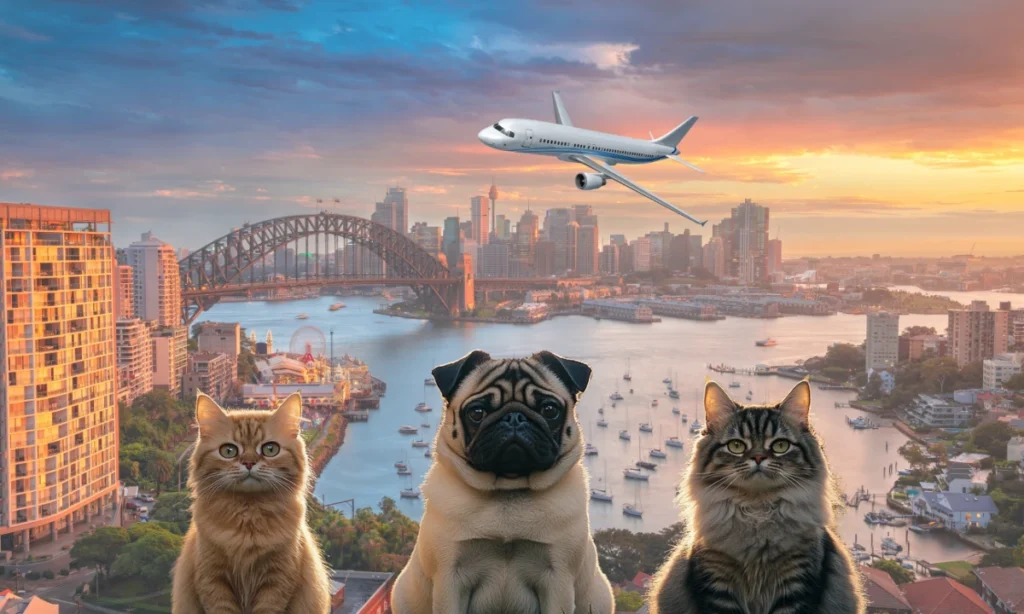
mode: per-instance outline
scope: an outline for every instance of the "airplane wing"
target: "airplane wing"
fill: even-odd
[[[556,123],[567,126],[573,126],[573,125],[558,91],[552,92],[554,105]]]
[[[651,200],[697,224],[704,226],[707,221],[702,221],[696,218],[636,184],[626,177],[602,163],[590,157],[582,155],[571,155],[569,159],[584,165],[601,174],[607,178],[615,181],[643,196]]]

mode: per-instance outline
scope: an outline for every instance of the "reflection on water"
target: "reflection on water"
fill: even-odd
[[[614,496],[613,504],[591,502],[591,522],[594,528],[620,527],[638,531],[656,531],[678,520],[674,489],[689,459],[692,436],[671,409],[676,406],[692,421],[699,413],[698,395],[708,374],[706,363],[751,367],[759,363],[782,364],[822,353],[834,342],[863,343],[866,323],[863,316],[793,317],[767,321],[732,318],[711,323],[669,319],[649,326],[577,317],[559,318],[531,326],[461,323],[436,323],[385,317],[371,312],[381,302],[375,298],[345,297],[348,308],[329,313],[328,308],[335,299],[325,297],[301,302],[222,303],[204,315],[207,319],[240,322],[262,339],[271,328],[277,347],[287,347],[288,337],[301,325],[314,325],[334,335],[335,355],[348,353],[367,361],[373,373],[388,383],[388,394],[368,423],[350,424],[346,441],[317,484],[316,494],[329,502],[354,498],[358,507],[375,506],[384,495],[398,500],[399,490],[417,485],[432,462],[410,444],[419,437],[398,435],[399,425],[429,423],[431,429],[420,429],[420,436],[432,439],[440,417],[441,400],[437,389],[422,386],[432,367],[479,348],[498,356],[523,356],[544,348],[589,363],[595,372],[577,411],[587,440],[599,448],[599,455],[585,458],[595,486],[605,486]],[[843,419],[861,412],[833,408],[836,401],[849,400],[850,394],[813,390],[814,423],[825,442],[831,464],[848,494],[862,486],[871,492],[885,493],[895,477],[881,475],[885,466],[902,461],[896,451],[907,439],[892,427],[853,432]],[[846,513],[839,521],[843,538],[868,545],[873,532],[876,546],[887,534],[906,544],[906,529],[867,526],[861,519],[871,506],[862,505],[859,511]],[[931,535],[909,534],[912,555],[932,561],[949,560],[968,551],[959,542]],[[735,376],[741,387],[729,390],[742,400],[750,392],[756,402],[782,398],[794,382],[774,377]],[[639,457],[658,463],[648,482],[626,482],[621,471]],[[945,327],[945,316],[904,316],[900,324]],[[417,519],[422,513],[422,500],[399,500],[400,508]],[[644,511],[643,519],[624,517],[620,506],[637,501]],[[671,401],[662,380],[671,374],[682,397]],[[684,450],[664,447],[664,440],[676,434],[687,443]],[[414,475],[397,477],[393,462],[405,459]],[[755,340],[771,336],[779,342],[772,348],[754,347]],[[423,400],[435,409],[432,413],[418,414],[412,408]],[[651,447],[662,447],[667,459],[648,459]],[[625,398],[613,408],[608,396],[618,389]],[[622,381],[627,357],[631,361],[632,382]],[[640,433],[640,422],[652,422],[654,433]],[[620,428],[632,433],[630,443],[617,439]],[[608,428],[596,427],[602,405]],[[309,320],[294,320],[299,313],[309,314]]]

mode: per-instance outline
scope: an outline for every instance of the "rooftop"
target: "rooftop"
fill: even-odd
[[[345,588],[345,598],[343,604],[331,614],[357,614],[370,598],[393,576],[389,573],[360,572],[340,571],[335,570],[331,576],[335,582],[343,584]]]
[[[903,594],[914,610],[915,614],[993,614],[993,610],[982,600],[978,594],[965,586],[947,578],[934,578],[903,585]]]
[[[865,580],[864,587],[869,607],[881,609],[911,609],[910,605],[898,587],[886,571],[865,566],[858,567]]]
[[[1024,611],[1024,570],[1019,567],[1004,568],[998,567],[975,568],[974,573],[995,595],[1000,601],[1011,606],[1011,611]]]
[[[998,513],[998,509],[989,495],[978,495],[950,492],[924,492],[921,496],[927,501],[930,506],[944,507],[952,512],[981,512]]]

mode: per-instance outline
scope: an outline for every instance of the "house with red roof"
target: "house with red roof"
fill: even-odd
[[[637,592],[646,593],[650,582],[652,578],[652,576],[639,570],[634,578],[629,584],[633,585],[628,588]]]
[[[994,614],[993,609],[976,593],[965,586],[945,577],[938,577],[903,585],[902,591],[914,614]]]
[[[860,565],[859,569],[863,577],[863,583],[867,606],[866,610],[867,614],[914,614],[911,606],[889,574],[882,570]]]
[[[1024,569],[1017,567],[1004,568],[998,567],[975,568],[974,573],[979,583],[979,592],[984,600],[991,606],[997,614],[1024,614]]]

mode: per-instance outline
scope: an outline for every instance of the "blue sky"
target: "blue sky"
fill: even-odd
[[[638,136],[663,132],[692,113],[702,118],[683,145],[684,154],[710,171],[704,177],[669,162],[624,172],[677,204],[715,220],[747,196],[772,208],[790,253],[947,253],[952,241],[981,241],[980,253],[1016,253],[1024,218],[1024,47],[1017,42],[1024,4],[1013,0],[866,2],[739,1],[707,2],[331,2],[308,0],[71,0],[60,2],[0,1],[0,201],[111,208],[116,220],[115,239],[123,245],[147,229],[177,245],[196,247],[244,222],[317,209],[320,197],[340,212],[367,216],[390,184],[410,189],[411,219],[439,223],[446,215],[468,211],[469,198],[485,190],[494,174],[503,192],[498,209],[517,219],[529,200],[537,209],[589,201],[602,217],[602,232],[644,233],[668,221],[680,232],[684,222],[616,185],[584,194],[571,187],[575,168],[555,161],[491,152],[475,141],[478,129],[502,117],[551,117],[550,90],[561,89],[576,124]]]

